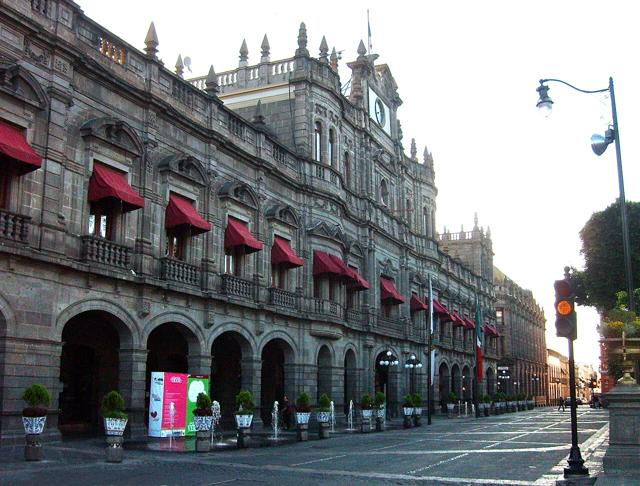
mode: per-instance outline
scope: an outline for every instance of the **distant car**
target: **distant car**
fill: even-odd
[[[582,397],[576,397],[576,404],[579,405],[584,405],[585,403]],[[566,397],[565,400],[565,406],[570,406],[571,399],[570,397]]]

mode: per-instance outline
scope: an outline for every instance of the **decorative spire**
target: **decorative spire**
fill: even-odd
[[[258,100],[254,114],[252,120],[252,124],[257,125],[264,126],[265,124],[265,120],[261,110],[261,100]]]
[[[266,34],[265,33],[261,46],[261,62],[269,62],[270,60],[270,47],[268,39]]]
[[[415,161],[417,161],[417,149],[416,145],[415,138],[412,138],[411,141],[410,151],[411,159]]]
[[[365,46],[362,40],[361,40],[357,49],[358,56],[357,61],[366,60],[366,55],[367,51]]]
[[[159,44],[158,38],[153,21],[151,23],[145,38],[145,51],[148,56],[154,59],[157,59],[157,51],[158,53],[157,47]]]
[[[333,70],[336,71],[338,70],[338,58],[335,47],[332,50],[330,57],[330,65]]]
[[[490,226],[487,227],[486,236],[487,238],[491,238],[491,231]]]
[[[182,54],[179,54],[175,65],[175,72],[178,76],[183,77],[184,67],[183,61],[181,55]]]
[[[239,57],[240,60],[239,65],[241,67],[247,66],[248,62],[248,50],[246,42],[246,39],[243,39],[243,41],[241,47],[239,51],[240,56]]]
[[[429,165],[429,154],[427,146],[424,147],[423,156],[423,162],[425,165]]]
[[[322,39],[320,46],[319,58],[320,62],[324,64],[328,64],[328,47],[327,42],[325,36],[323,36]]]
[[[309,52],[307,49],[307,36],[306,27],[303,21],[300,25],[299,30],[297,42],[298,42],[298,48],[295,53],[296,56],[309,56]]]
[[[219,86],[217,80],[217,76],[214,70],[213,64],[211,65],[205,81],[205,91],[210,94],[213,95],[219,91]]]
[[[477,230],[478,228],[478,215],[476,211],[474,214],[474,230]]]

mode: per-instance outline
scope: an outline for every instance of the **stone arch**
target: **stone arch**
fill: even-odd
[[[229,199],[255,210],[259,209],[260,205],[258,196],[254,189],[246,183],[234,180],[232,180],[224,183],[220,188],[218,192],[220,199]]]
[[[289,205],[279,204],[277,203],[270,206],[265,212],[265,218],[275,220],[297,229],[301,226],[300,217],[296,209]]]
[[[260,343],[259,348],[259,353],[262,353],[266,345],[271,341],[278,339],[282,341],[288,345],[288,347],[285,351],[285,357],[287,361],[291,363],[295,363],[299,355],[298,348],[294,340],[286,333],[282,331],[276,330],[268,333],[264,336]]]
[[[166,156],[159,161],[158,166],[158,170],[162,172],[167,170],[186,178],[202,186],[207,186],[209,183],[209,178],[205,169],[201,161],[190,155],[183,153],[175,153]]]
[[[349,407],[350,400],[357,402],[357,354],[355,346],[352,344],[346,345],[343,361],[343,395],[344,411],[347,415]]]
[[[92,311],[99,311],[117,318],[112,321],[120,336],[120,343],[121,347],[130,347],[134,348],[140,346],[140,335],[136,320],[131,315],[125,308],[114,302],[103,299],[87,299],[74,303],[67,307],[60,313],[56,319],[53,330],[52,340],[57,341],[61,341],[64,327],[68,321],[80,314]]]
[[[261,418],[268,426],[271,422],[271,410],[275,402],[284,403],[286,397],[293,397],[288,403],[293,403],[295,390],[295,373],[294,360],[297,355],[293,341],[287,334],[280,331],[275,331],[264,337],[260,350],[260,358],[262,362],[260,385],[261,383],[260,398]]]
[[[443,359],[438,366],[437,370],[438,372],[438,391],[441,408],[444,413],[446,413],[446,404],[448,397],[449,392],[451,391],[450,368],[446,360]]]
[[[205,344],[206,340],[201,329],[198,325],[192,318],[185,314],[170,311],[155,316],[148,321],[142,330],[141,345],[146,347],[148,342],[149,337],[154,330],[165,324],[172,323],[179,324],[178,329],[186,340],[189,346],[189,355],[201,355],[205,349]]]
[[[321,342],[316,346],[315,359],[317,362],[320,358],[320,354],[325,347],[329,354],[329,358],[330,360],[328,364],[331,366],[335,366],[335,359],[336,355],[335,351],[333,347],[330,343],[326,342]]]
[[[4,91],[9,93],[13,96],[15,96],[41,110],[45,110],[49,104],[49,97],[38,81],[27,69],[20,65],[15,63],[3,63],[0,63],[0,91]]]
[[[462,398],[462,371],[459,362],[454,362],[451,366],[450,370],[451,384],[451,390],[455,393],[458,398]]]
[[[1,293],[0,296],[0,337],[7,336],[12,336],[16,330],[16,319],[14,311],[9,303]]]
[[[105,142],[116,146],[139,157],[144,153],[144,147],[140,138],[132,127],[126,122],[120,119],[113,117],[98,117],[85,122],[80,129],[80,133],[82,137],[94,137]]]
[[[244,356],[246,355],[247,358],[256,356],[257,344],[254,336],[250,333],[241,325],[234,322],[228,322],[215,327],[214,330],[209,336],[206,345],[206,349],[211,349],[215,340],[223,334],[229,332],[235,333],[244,339],[241,344],[242,351]]]
[[[330,398],[332,394],[332,386],[334,353],[327,343],[319,346],[316,356],[317,372],[317,399],[323,394],[327,394]]]
[[[493,396],[495,393],[495,373],[492,367],[488,367],[485,373],[486,379],[486,393],[489,395]]]

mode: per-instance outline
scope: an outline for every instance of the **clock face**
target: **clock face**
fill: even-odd
[[[375,116],[376,120],[380,126],[384,127],[386,123],[386,116],[385,107],[381,100],[380,99],[376,99],[375,104]]]

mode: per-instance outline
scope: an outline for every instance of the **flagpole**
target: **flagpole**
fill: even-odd
[[[481,319],[479,313],[480,312],[479,305],[478,297],[476,295],[476,315],[475,321],[476,327],[475,331],[476,337],[475,353],[476,369],[476,374],[474,382],[474,402],[475,414],[476,418],[481,418],[479,407],[479,398],[480,378],[478,378],[482,376],[482,370],[478,369],[480,364],[478,358],[479,348],[478,343],[480,336],[479,328]]]

